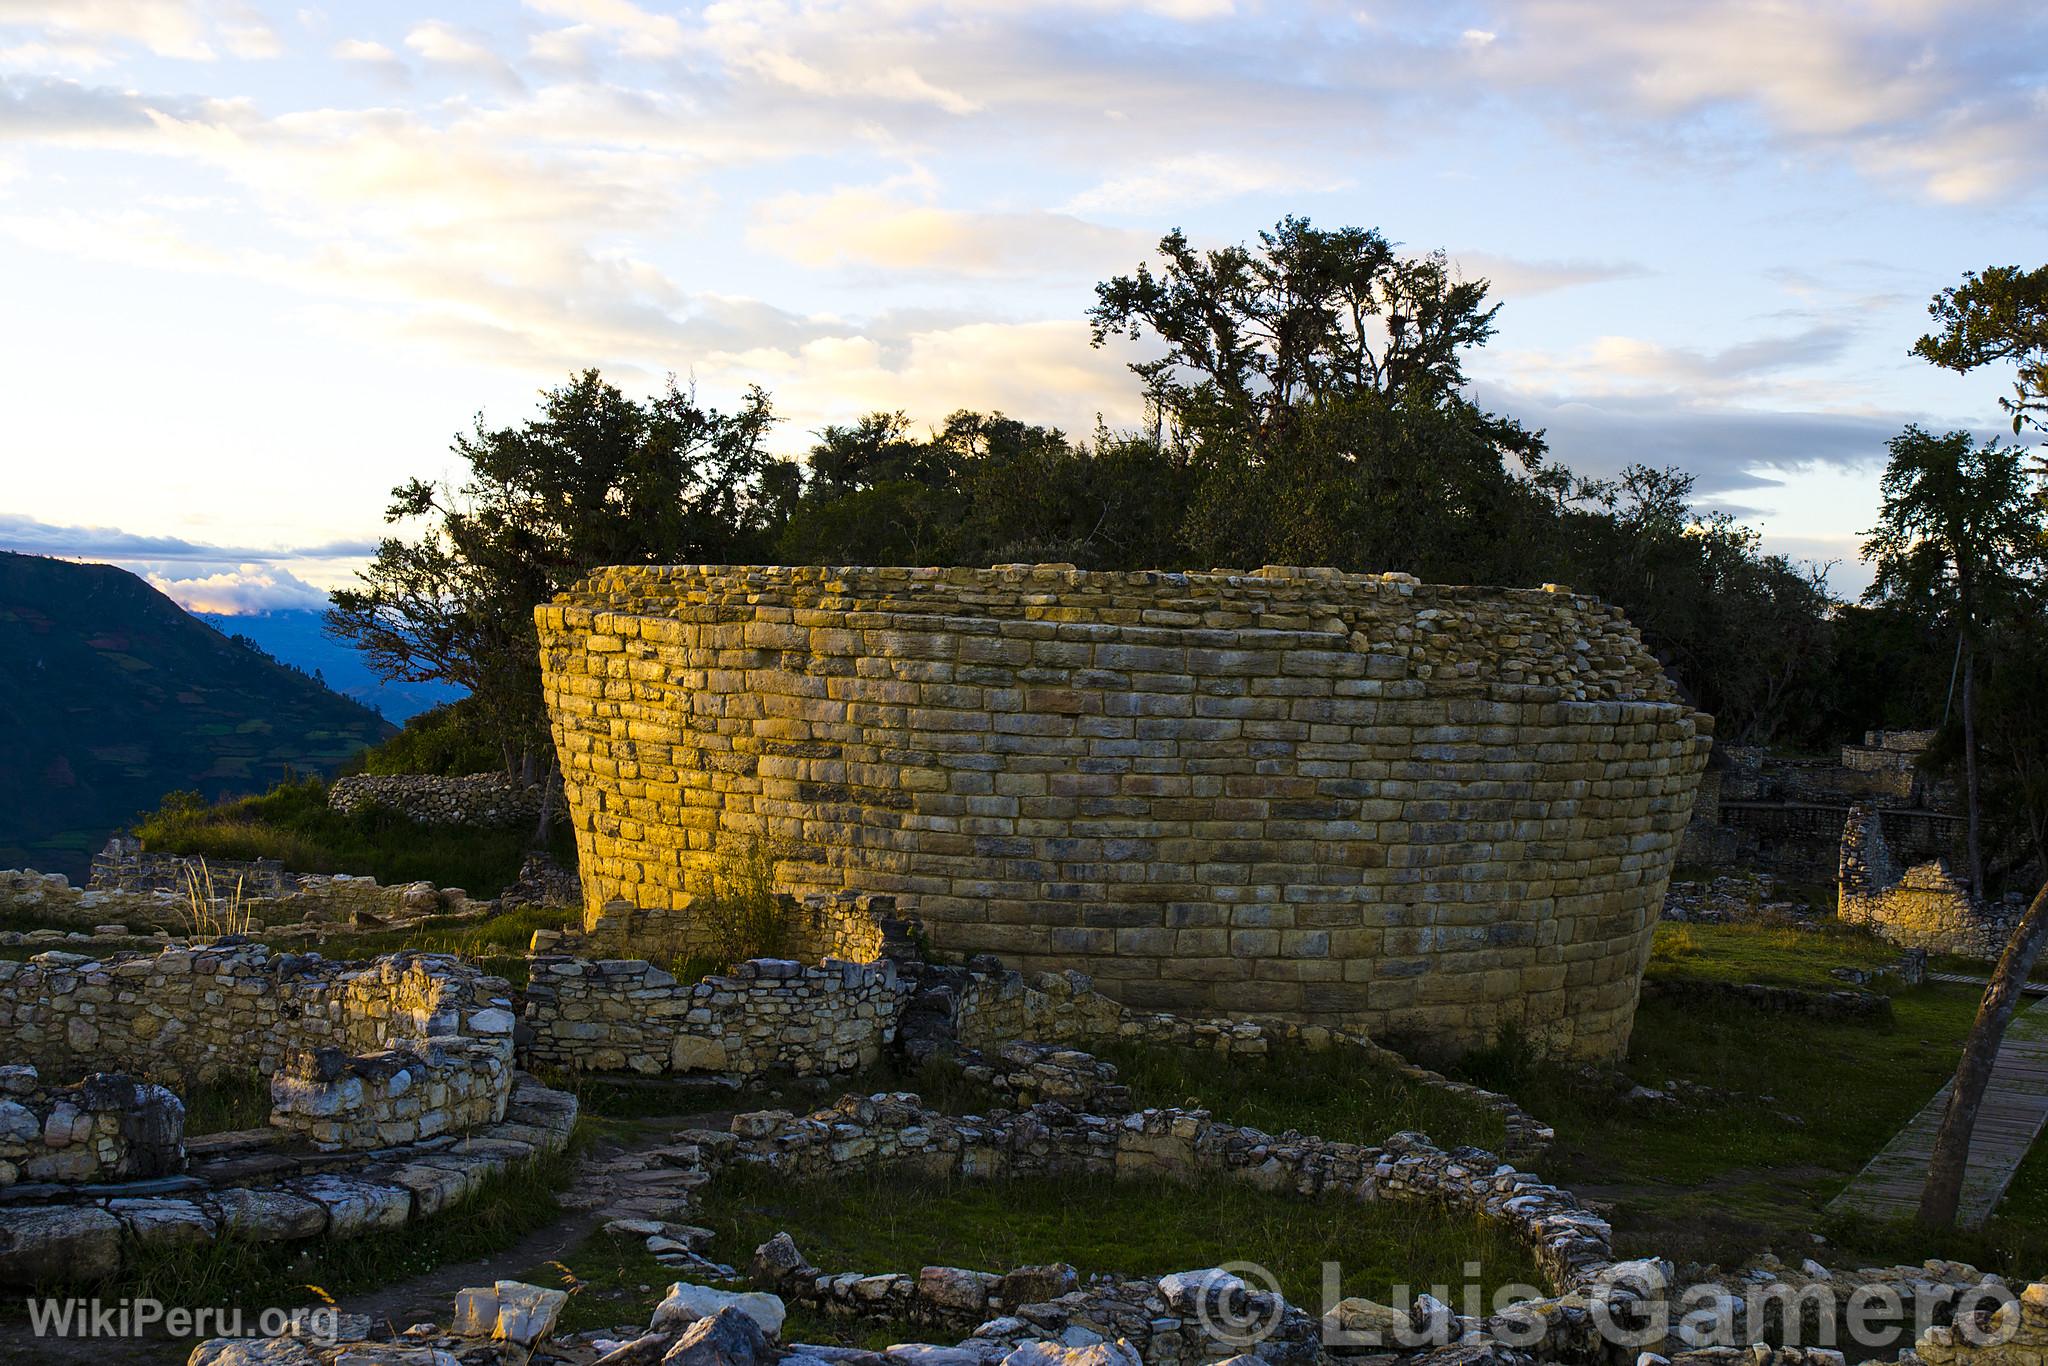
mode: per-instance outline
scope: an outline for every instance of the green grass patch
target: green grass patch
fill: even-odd
[[[1557,1130],[1559,1144],[1540,1166],[1543,1176],[1612,1208],[1618,1251],[1732,1265],[1767,1249],[1791,1260],[1813,1255],[1837,1267],[1954,1255],[2008,1275],[2041,1275],[2048,1265],[2048,1162],[2037,1145],[1992,1225],[1977,1235],[1934,1236],[1833,1218],[1823,1208],[1951,1076],[1981,997],[1978,988],[1939,984],[1908,988],[1881,980],[1894,1005],[1892,1021],[1826,1021],[1763,1011],[1737,1001],[1643,1001],[1620,1083],[1542,1058],[1514,1039],[1460,1060],[1457,1076],[1508,1095]],[[1842,985],[1826,973],[1831,966],[1877,967],[1896,959],[1896,949],[1854,931],[1797,931],[1764,925],[1660,925],[1650,976],[1773,983],[1818,989]],[[1678,1105],[1623,1103],[1620,1093],[1632,1084],[1661,1089],[1681,1081],[1727,1093]]]
[[[1871,934],[1829,922],[1803,929],[1788,924],[1689,924],[1662,922],[1656,928],[1646,976],[1650,979],[1679,978],[1765,984],[1820,990],[1839,990],[1847,984],[1829,974],[1830,969],[1843,966],[1869,971],[1897,964],[1900,950]]]
[[[788,1231],[809,1260],[825,1272],[907,1273],[932,1264],[1000,1272],[1024,1265],[1066,1261],[1082,1272],[1146,1276],[1246,1260],[1267,1268],[1292,1303],[1314,1310],[1323,1303],[1325,1263],[1336,1266],[1342,1293],[1401,1303],[1432,1286],[1463,1286],[1465,1265],[1477,1262],[1488,1295],[1501,1286],[1541,1287],[1541,1277],[1526,1248],[1498,1227],[1430,1205],[1312,1199],[1216,1177],[1185,1185],[1158,1179],[1064,1178],[938,1179],[882,1168],[818,1182],[794,1182],[764,1170],[737,1167],[703,1189],[692,1221],[716,1231],[711,1256],[739,1267],[775,1233]],[[566,1315],[573,1328],[643,1322],[677,1272],[657,1264],[638,1241],[598,1234],[565,1260],[586,1285]],[[874,1346],[926,1339],[931,1330],[812,1316],[794,1317],[783,1338]]]
[[[419,825],[392,811],[365,807],[345,814],[327,808],[325,784],[316,778],[282,784],[265,794],[206,805],[193,794],[173,794],[138,820],[135,830],[150,850],[237,860],[277,859],[291,872],[366,874],[387,885],[426,880],[440,887],[461,887],[480,897],[494,896],[515,879],[533,833],[525,829],[486,830]],[[552,837],[550,852],[567,866],[574,865],[573,839],[559,827]]]
[[[177,1078],[150,1077],[178,1093],[185,1106],[185,1135],[194,1136],[267,1127],[272,1105],[268,1078],[253,1070],[225,1072],[191,1084]]]
[[[1403,1130],[1420,1131],[1441,1147],[1471,1145],[1498,1152],[1507,1138],[1502,1117],[1472,1102],[1410,1080],[1358,1053],[1339,1049],[1281,1048],[1264,1057],[1222,1056],[1211,1050],[1113,1043],[1098,1047],[1098,1057],[1113,1063],[1141,1106],[1190,1106],[1210,1110],[1218,1119],[1275,1133],[1291,1130],[1349,1142],[1376,1144]]]
[[[1001,1271],[1028,1264],[1067,1261],[1083,1273],[1154,1275],[1242,1260],[1267,1267],[1291,1302],[1309,1307],[1321,1303],[1326,1262],[1339,1267],[1343,1292],[1388,1301],[1396,1286],[1462,1285],[1464,1265],[1477,1261],[1488,1293],[1501,1285],[1541,1283],[1527,1249],[1499,1227],[1431,1205],[1313,1199],[1214,1176],[1187,1185],[1163,1180],[1096,1177],[944,1180],[880,1169],[825,1182],[794,1183],[767,1171],[743,1168],[726,1172],[701,1193],[696,1221],[717,1232],[718,1257],[737,1265],[777,1232],[788,1230],[808,1259],[826,1272],[914,1272],[928,1264]]]

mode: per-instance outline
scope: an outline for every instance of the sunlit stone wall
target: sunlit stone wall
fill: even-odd
[[[538,612],[548,702],[581,856],[587,916],[618,898],[638,907],[687,909],[741,846],[765,844],[787,890],[894,892],[943,952],[993,952],[1027,971],[1079,966],[1107,993],[1137,1008],[1275,1015],[1466,1047],[1513,1021],[1587,1056],[1624,1049],[1655,918],[1708,747],[1712,720],[1683,704],[1620,612],[1570,591],[1427,586],[1408,578],[1277,568],[1251,573],[1091,573],[1050,566],[950,570],[687,567],[604,569]]]

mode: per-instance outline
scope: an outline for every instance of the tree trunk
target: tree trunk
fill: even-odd
[[[552,819],[556,776],[558,765],[558,759],[551,753],[546,772],[543,778],[538,820],[532,839],[533,847],[538,850],[548,849],[549,827]]]
[[[1975,1124],[2005,1032],[2022,997],[2024,985],[2048,939],[2048,884],[2043,884],[2002,953],[1965,1044],[1949,1100],[1939,1125],[1918,1213],[1919,1223],[1935,1230],[1951,1227],[1955,1222]]]
[[[1965,633],[1962,693],[1967,819],[1967,842],[1968,873],[1972,894],[1980,899],[1988,898],[1989,892],[1984,882],[1980,832],[1980,793],[1974,703],[1974,644]]]

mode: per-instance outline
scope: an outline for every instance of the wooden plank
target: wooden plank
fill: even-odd
[[[1972,1138],[1958,1218],[1964,1227],[1977,1227],[1991,1217],[2023,1158],[2048,1122],[2048,999],[2015,1018],[2003,1042]],[[1829,1209],[1859,1211],[1883,1218],[1912,1217],[1917,1211],[1937,1129],[1952,1086],[1944,1086],[1830,1204]]]

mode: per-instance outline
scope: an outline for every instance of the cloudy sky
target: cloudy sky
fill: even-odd
[[[1682,466],[1783,550],[1845,563],[1837,587],[1860,587],[1855,534],[1870,524],[1883,441],[1906,421],[1993,430],[2003,376],[1951,377],[1906,356],[1932,292],[1972,267],[2048,259],[2048,15],[2029,0],[1395,1],[1256,0],[748,0],[688,7],[620,0],[273,5],[244,0],[0,0],[0,545],[141,565],[190,605],[216,610],[316,603],[378,536],[386,490],[407,476],[448,470],[447,439],[475,413],[516,421],[539,389],[593,363],[638,390],[675,371],[717,401],[756,381],[772,390],[792,453],[822,424],[889,407],[933,423],[957,407],[987,407],[1081,431],[1138,417],[1124,355],[1090,351],[1082,318],[1096,280],[1131,267],[1174,225],[1206,244],[1240,240],[1291,211],[1326,225],[1371,224],[1416,250],[1441,246],[1506,300],[1499,336],[1473,367],[1481,400],[1548,429],[1559,460],[1595,473],[1635,460]]]

